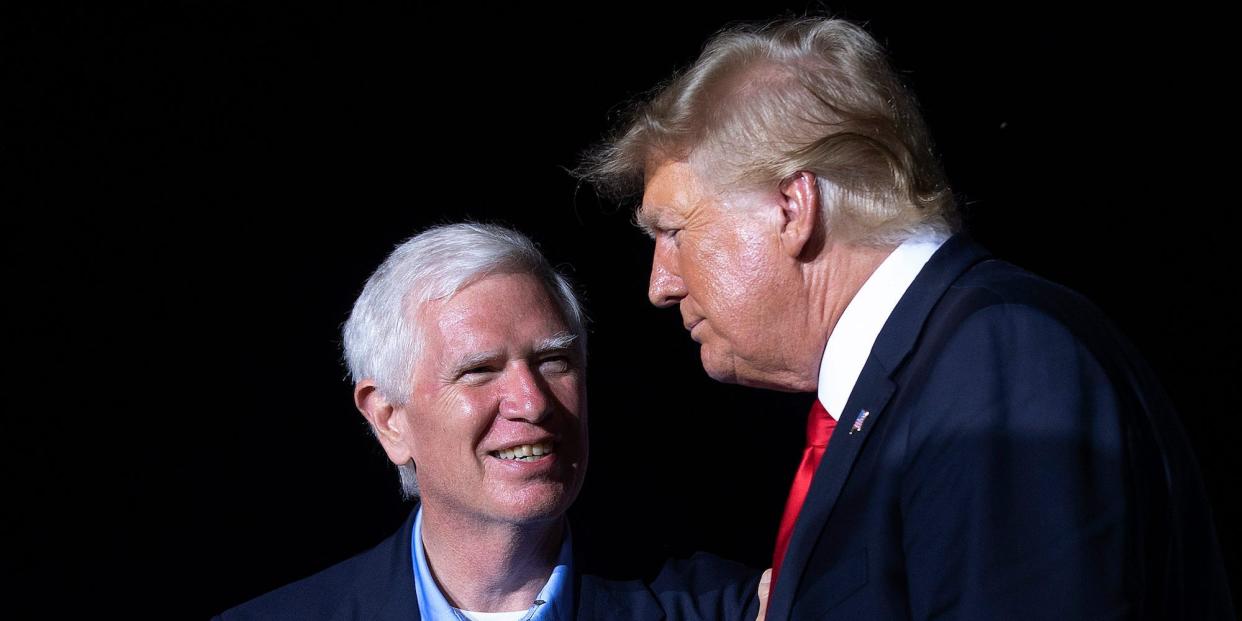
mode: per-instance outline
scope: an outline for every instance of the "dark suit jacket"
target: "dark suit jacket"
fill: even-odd
[[[416,507],[401,529],[372,549],[307,578],[281,588],[219,615],[215,621],[347,621],[407,621],[420,619],[413,577],[411,539]],[[601,620],[753,620],[757,613],[756,591],[759,573],[736,563],[708,555],[697,555],[691,559],[667,561],[653,576],[624,580],[579,573],[573,580],[578,619]],[[575,559],[575,570],[591,559]],[[581,550],[575,540],[575,556]]]
[[[911,285],[881,331],[836,428],[795,527],[767,619],[1201,619],[1232,618],[1227,583],[1200,477],[1178,421],[1152,373],[1097,310],[1076,294],[988,256],[982,249],[958,235],[944,244]],[[862,410],[870,411],[858,431],[850,432]]]

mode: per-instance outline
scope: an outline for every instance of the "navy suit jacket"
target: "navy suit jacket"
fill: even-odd
[[[1191,452],[1174,412],[1150,370],[1094,307],[1076,294],[994,258],[960,235],[943,244],[911,285],[881,331],[837,425],[797,521],[768,612],[769,621],[792,619],[1232,619],[1228,588],[1207,502]]]
[[[407,621],[421,619],[413,577],[411,541],[416,506],[401,529],[372,549],[318,573],[220,614],[215,621]],[[687,560],[670,560],[646,578],[619,579],[581,572],[573,578],[578,620],[657,620],[752,621],[757,613],[756,590],[759,576],[757,571],[704,553]],[[582,548],[575,539],[575,570],[592,560],[579,558]]]

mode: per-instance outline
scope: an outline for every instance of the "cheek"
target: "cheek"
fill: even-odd
[[[549,383],[552,393],[563,411],[576,418],[581,418],[585,416],[585,392],[581,385],[581,379],[571,374],[559,377]]]
[[[413,459],[420,468],[433,469],[440,469],[433,465],[444,461],[446,456],[445,441],[449,431],[444,428],[443,422],[430,417],[417,417],[412,420],[407,442]]]
[[[776,276],[767,237],[756,232],[742,231],[737,234],[714,240],[709,244],[705,244],[699,255],[701,259],[700,270],[703,282],[703,296],[719,315],[715,320],[734,324],[741,322],[749,325],[756,317],[762,317],[762,303],[768,296],[767,288]]]
[[[455,389],[440,392],[432,398],[424,400],[418,410],[419,414],[410,419],[411,430],[411,449],[416,462],[429,460],[433,461],[454,463],[464,457],[474,456],[473,446],[485,433],[491,421],[486,417],[488,396],[479,391]]]

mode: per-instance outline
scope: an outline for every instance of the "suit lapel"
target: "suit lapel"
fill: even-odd
[[[376,597],[376,613],[374,618],[380,621],[417,621],[421,619],[414,583],[412,548],[413,524],[420,505],[416,502],[403,526],[394,537],[390,545],[392,553],[383,567],[376,567],[379,573],[371,575],[364,575],[360,581],[360,591],[365,594],[359,599],[365,602],[366,592],[370,592],[369,597]]]
[[[806,498],[794,527],[782,566],[776,592],[770,597],[768,619],[786,619],[791,612],[793,599],[809,559],[866,439],[894,392],[894,386],[883,369],[872,360],[865,365],[846,407],[846,414],[840,417],[823,458],[817,469]],[[867,411],[857,432],[850,433],[863,410]]]
[[[793,601],[807,565],[865,442],[897,388],[892,378],[914,347],[930,313],[949,286],[972,266],[988,258],[987,252],[961,234],[950,237],[931,258],[905,292],[879,334],[837,424],[823,459],[818,468],[794,528],[782,567],[776,590],[769,599],[768,619],[787,620],[792,612]],[[850,434],[863,410],[867,412],[858,430]]]

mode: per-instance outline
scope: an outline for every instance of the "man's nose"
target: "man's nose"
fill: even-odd
[[[663,308],[675,305],[687,294],[685,285],[678,272],[676,259],[673,249],[668,246],[672,243],[664,240],[657,240],[654,252],[649,284],[649,299],[653,305]]]
[[[507,418],[535,423],[539,422],[548,416],[555,401],[546,382],[540,375],[527,364],[520,364],[513,367],[510,371],[504,386],[505,391],[501,400],[501,414]]]

